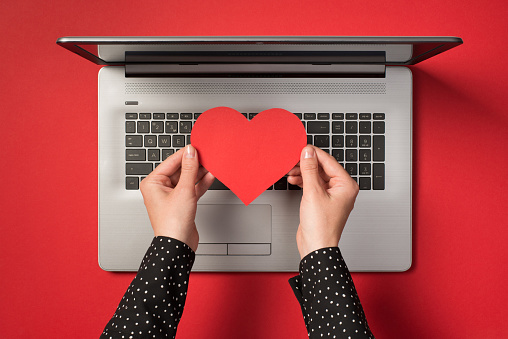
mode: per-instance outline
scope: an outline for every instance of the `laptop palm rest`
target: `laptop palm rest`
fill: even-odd
[[[196,219],[196,223],[200,238],[197,255],[271,255],[271,239],[272,217],[271,205],[267,204],[252,204],[248,206],[237,204],[198,204]]]

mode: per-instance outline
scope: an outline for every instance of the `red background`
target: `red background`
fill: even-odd
[[[134,273],[104,273],[97,264],[97,74],[99,67],[55,45],[57,37],[71,35],[449,35],[462,37],[465,44],[412,68],[414,77],[414,148],[413,267],[405,273],[355,273],[353,277],[371,327],[377,338],[506,338],[508,333],[506,280],[507,276],[507,149],[507,45],[507,1],[491,1],[294,1],[144,1],[111,3],[104,1],[2,1],[0,5],[1,57],[0,211],[0,338],[97,338],[118,304]],[[301,312],[287,281],[291,273],[193,273],[191,278],[188,298],[177,338],[307,338]]]

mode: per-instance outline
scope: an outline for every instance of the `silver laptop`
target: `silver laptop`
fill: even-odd
[[[153,235],[138,183],[167,157],[190,142],[192,125],[203,111],[218,106],[230,106],[251,119],[259,112],[276,107],[291,111],[301,119],[308,134],[308,142],[332,154],[359,184],[360,191],[339,245],[351,271],[403,271],[410,268],[412,259],[412,74],[407,67],[461,44],[463,40],[453,37],[261,37],[66,37],[58,39],[58,44],[102,67],[99,72],[99,266],[107,271],[136,271]],[[196,221],[201,238],[193,271],[297,271],[300,259],[295,240],[302,191],[283,177],[247,207],[218,180],[199,201]]]

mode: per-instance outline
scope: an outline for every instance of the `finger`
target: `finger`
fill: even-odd
[[[324,173],[330,177],[334,177],[345,178],[345,179],[349,178],[349,174],[345,170],[336,160],[335,158],[326,152],[318,148],[314,148],[316,149],[316,154],[318,161],[319,165],[323,168]]]
[[[195,185],[200,165],[199,164],[197,152],[193,146],[189,144],[185,147],[185,151],[180,155],[182,156],[181,171],[177,186],[177,188],[193,190]]]
[[[319,174],[319,166],[316,151],[317,148],[310,145],[305,146],[301,152],[300,165],[301,175],[303,180],[303,184],[304,194],[307,192],[317,192],[323,190],[322,184],[322,180]]]
[[[287,174],[290,175],[300,175],[301,173],[300,169],[299,164],[297,165],[290,170]]]
[[[301,170],[299,166],[294,168],[288,172],[288,175],[293,176],[301,176]],[[320,165],[319,169],[319,173],[324,182],[328,182],[330,180],[330,176],[327,175],[324,171]]]
[[[168,177],[172,176],[176,172],[178,171],[181,166],[182,159],[182,155],[184,151],[183,147],[182,149],[168,157],[153,170],[150,175],[164,175]]]
[[[288,176],[287,179],[290,184],[295,185],[302,187],[303,183],[303,180],[301,176]]]
[[[215,177],[209,172],[207,172],[201,179],[196,186],[196,195],[199,199],[209,188],[213,183],[215,179]]]
[[[197,178],[196,179],[196,183],[200,181],[208,172],[209,171],[205,168],[201,166],[200,166],[198,170]]]
[[[181,173],[181,169],[180,167],[171,177],[170,175],[170,179],[174,186],[176,186],[180,178]],[[197,182],[209,171],[204,168],[205,167],[200,166],[198,172],[197,176],[196,181]]]

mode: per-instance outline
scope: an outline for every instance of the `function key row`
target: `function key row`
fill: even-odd
[[[201,113],[126,113],[125,116],[127,120],[134,120],[138,119],[145,120],[149,120],[153,118],[154,120],[175,119],[187,120],[198,119]],[[385,113],[331,113],[332,120],[354,120],[385,120]],[[330,113],[294,113],[300,120],[330,120]],[[241,113],[248,119],[252,120],[258,113]]]
[[[165,120],[163,119],[176,120],[180,119],[183,120],[195,120],[203,113],[146,113],[125,113],[125,118],[128,120],[137,120],[138,118],[142,120],[151,120],[153,117],[153,120]]]
[[[331,113],[332,120],[345,120],[343,119],[350,120],[385,120],[385,113]],[[330,113],[293,113],[301,120],[330,120]]]

